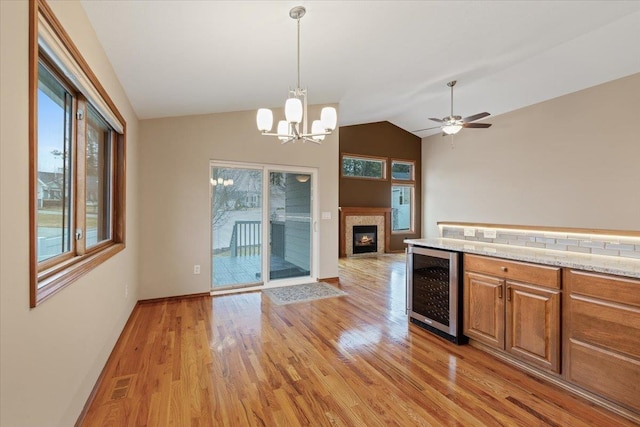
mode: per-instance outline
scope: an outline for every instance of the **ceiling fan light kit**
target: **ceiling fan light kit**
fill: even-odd
[[[289,16],[297,21],[297,85],[295,89],[289,91],[289,97],[285,103],[285,120],[279,120],[275,133],[270,133],[273,126],[273,114],[270,109],[260,108],[257,112],[256,120],[258,129],[263,135],[277,137],[283,144],[296,141],[311,142],[319,144],[324,140],[326,135],[330,135],[337,125],[337,113],[334,107],[326,107],[322,108],[319,120],[314,120],[311,125],[311,133],[308,132],[307,90],[300,88],[300,19],[306,14],[306,9],[300,5],[290,9]]]
[[[442,130],[445,134],[452,135],[456,134],[461,130],[463,126],[460,124],[450,124],[445,126],[444,127],[443,125]]]
[[[447,83],[447,86],[450,87],[451,93],[451,106],[450,115],[442,119],[434,118],[428,118],[430,120],[441,124],[438,126],[411,131],[415,133],[440,128],[444,135],[455,135],[463,128],[487,128],[492,125],[488,123],[471,123],[477,120],[481,119],[490,115],[488,112],[479,113],[474,115],[463,118],[460,116],[453,116],[453,88],[458,81],[454,80]]]

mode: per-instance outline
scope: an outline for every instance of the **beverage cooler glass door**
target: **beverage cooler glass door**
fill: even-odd
[[[410,317],[455,337],[458,333],[457,329],[458,297],[458,253],[410,246],[408,253],[408,261]]]

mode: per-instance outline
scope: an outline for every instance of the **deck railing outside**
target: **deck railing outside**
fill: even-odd
[[[231,256],[235,257],[240,256],[244,256],[259,255],[261,251],[262,236],[261,231],[261,221],[235,221],[229,245]],[[277,256],[284,257],[284,222],[280,221],[270,221],[271,231],[271,254]]]

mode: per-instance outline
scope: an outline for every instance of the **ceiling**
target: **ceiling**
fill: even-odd
[[[301,85],[308,88],[310,104],[339,103],[339,126],[387,120],[408,131],[433,125],[427,118],[449,115],[449,90],[445,83],[456,78],[454,114],[465,116],[484,111],[497,115],[631,74],[640,72],[640,1],[188,1],[81,0],[83,6],[137,114],[142,119],[282,107],[289,88],[296,85],[296,22],[288,16],[290,8],[302,4],[308,11],[301,21]],[[416,133],[424,137],[430,132]]]

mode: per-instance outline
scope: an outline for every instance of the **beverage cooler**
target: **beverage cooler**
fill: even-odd
[[[410,321],[424,328],[457,344],[463,344],[468,342],[462,333],[462,277],[462,258],[461,253],[409,245],[407,252],[407,309]]]

